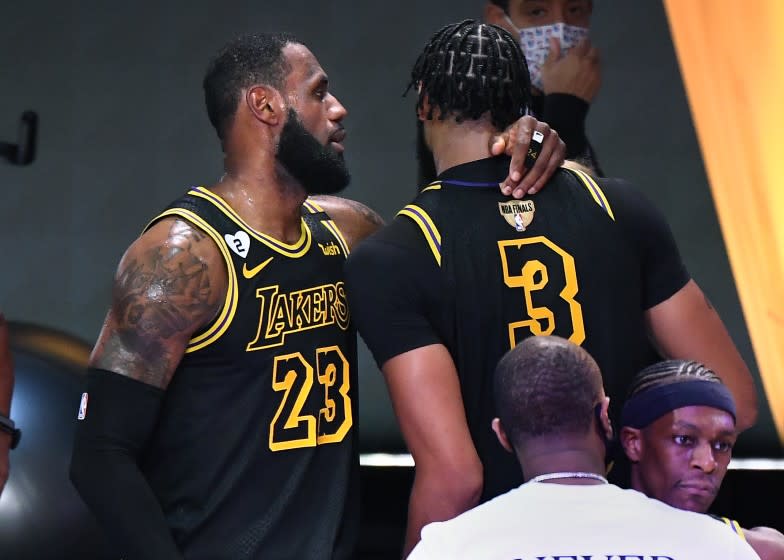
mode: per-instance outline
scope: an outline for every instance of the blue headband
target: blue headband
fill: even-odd
[[[621,425],[639,429],[644,428],[667,413],[679,408],[690,406],[706,406],[726,411],[736,420],[736,411],[733,398],[729,390],[721,383],[696,379],[688,381],[672,383],[655,387],[637,394],[628,399],[623,407],[621,417]]]

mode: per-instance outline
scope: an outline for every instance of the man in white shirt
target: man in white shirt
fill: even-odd
[[[530,337],[503,356],[495,372],[494,391],[498,416],[492,426],[503,446],[516,454],[527,480],[524,484],[451,520],[427,525],[422,532],[422,539],[408,560],[450,559],[515,560],[610,560],[759,559],[755,552],[728,527],[702,515],[676,509],[633,490],[624,490],[608,483],[604,477],[606,442],[613,435],[608,416],[609,399],[605,395],[598,366],[585,350],[559,337]]]

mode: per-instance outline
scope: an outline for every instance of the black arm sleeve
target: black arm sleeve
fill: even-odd
[[[71,479],[83,499],[93,513],[124,560],[169,560],[183,558],[169,530],[158,501],[137,464],[136,458],[154,427],[164,391],[111,371],[90,369],[88,373],[88,396],[86,416],[78,421],[70,470]]]
[[[436,325],[441,298],[439,288],[439,270],[432,254],[422,251],[418,246],[425,245],[420,232],[405,218],[397,218],[385,229],[362,243],[350,256],[346,266],[347,293],[352,316],[361,335],[380,367],[389,359],[408,351],[424,346],[442,342]],[[389,238],[394,238],[394,243],[388,242]]]
[[[590,105],[582,99],[573,95],[561,93],[553,93],[544,96],[541,119],[555,129],[566,145],[566,159],[573,159],[586,153],[588,145],[585,128],[585,121]]]
[[[614,210],[617,221],[636,246],[641,260],[641,277],[643,281],[642,296],[643,308],[646,310],[666,300],[686,285],[690,276],[683,262],[672,232],[663,214],[640,192],[626,182],[616,179],[603,179],[599,181]]]

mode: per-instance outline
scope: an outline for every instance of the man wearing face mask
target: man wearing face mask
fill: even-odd
[[[526,58],[533,88],[532,113],[557,130],[566,144],[566,159],[581,159],[599,175],[603,175],[594,151],[586,137],[585,121],[590,104],[596,96],[601,82],[599,57],[596,47],[592,46],[588,37],[592,5],[592,0],[487,0],[484,10],[485,21],[505,28],[520,38],[521,46]]]

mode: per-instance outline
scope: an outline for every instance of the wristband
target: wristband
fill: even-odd
[[[8,417],[0,414],[0,431],[2,431],[11,434],[11,442],[10,449],[15,449],[18,445],[21,439],[22,433],[20,429],[16,428],[15,423]]]

